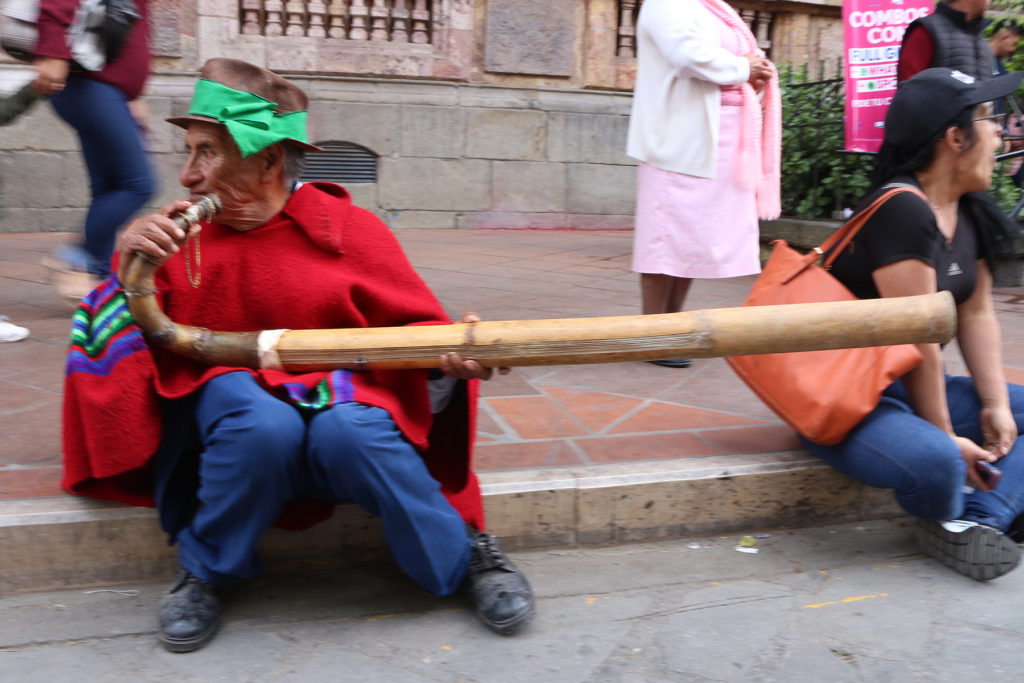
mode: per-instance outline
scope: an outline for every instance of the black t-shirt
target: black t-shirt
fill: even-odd
[[[845,250],[834,262],[830,272],[860,299],[881,298],[872,277],[874,271],[884,266],[907,259],[916,259],[932,267],[936,271],[937,291],[951,291],[958,306],[973,294],[976,283],[976,262],[985,256],[976,228],[960,204],[957,227],[952,242],[947,242],[938,227],[933,211],[927,202],[916,194],[905,192],[894,195],[875,211]],[[884,188],[865,200],[864,207],[884,192]],[[912,179],[896,179],[898,183],[915,184]]]

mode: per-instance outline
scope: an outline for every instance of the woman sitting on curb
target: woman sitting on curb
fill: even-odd
[[[990,185],[995,153],[1001,144],[1002,115],[993,115],[991,101],[1015,91],[1022,81],[1020,72],[984,82],[955,70],[933,67],[901,84],[886,115],[884,143],[877,157],[873,187],[861,206],[866,206],[892,184],[916,187],[924,194],[900,192],[884,203],[834,263],[831,272],[859,298],[896,297],[950,290],[957,304],[959,348],[970,377],[945,376],[939,344],[919,344],[924,361],[886,390],[878,406],[838,445],[805,444],[831,466],[869,485],[893,490],[905,511],[920,518],[916,532],[924,550],[957,572],[978,580],[989,580],[1013,570],[1021,560],[1015,540],[1024,510],[1024,445],[1016,438],[1024,417],[1024,387],[1006,384],[1003,370],[1001,336],[992,301],[992,276],[987,262],[1012,226],[984,190]],[[990,463],[1002,471],[1001,483],[986,471]]]

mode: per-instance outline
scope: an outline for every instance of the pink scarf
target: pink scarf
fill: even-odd
[[[748,82],[742,85],[742,125],[740,145],[740,162],[737,166],[738,181],[744,189],[756,189],[756,200],[758,217],[764,219],[778,218],[780,211],[781,104],[777,72],[772,65],[772,75],[765,87],[760,103],[752,86]],[[763,54],[749,28],[733,8],[723,0],[701,0],[702,4],[734,33],[743,49],[743,53]],[[760,112],[763,107],[763,120]]]

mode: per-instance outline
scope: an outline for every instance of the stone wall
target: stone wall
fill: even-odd
[[[311,136],[316,141],[352,142],[378,154],[378,183],[349,185],[357,203],[373,210],[395,227],[630,228],[634,202],[635,164],[623,154],[636,61],[629,52],[622,11],[636,5],[619,0],[432,0],[428,43],[415,42],[410,20],[401,43],[362,29],[336,31],[329,12],[318,16],[319,26],[298,27],[287,13],[272,20],[266,10],[279,0],[150,0],[154,72],[144,96],[152,113],[150,145],[162,184],[153,208],[183,195],[176,179],[183,156],[179,131],[162,120],[185,111],[198,68],[210,57],[232,56],[265,66],[299,82],[311,94]],[[75,137],[45,103],[11,126],[0,128],[0,231],[71,230],[80,227],[88,198],[87,180]],[[838,30],[840,0],[733,0],[745,16],[771,16],[770,50],[776,61],[809,62],[833,58],[842,38]],[[10,92],[31,78],[31,70],[0,54],[0,92]],[[373,29],[373,12],[394,11],[378,0],[350,2],[366,8],[364,28]],[[406,0],[405,8],[428,6],[427,0]],[[286,8],[313,6],[286,2]]]
[[[393,227],[466,228],[565,228],[624,229],[631,228],[635,188],[635,163],[624,154],[630,94],[435,82],[294,76],[294,80],[310,94],[310,138],[317,142],[344,141],[364,146],[378,155],[378,182],[347,185],[357,204],[376,212]],[[0,133],[0,232],[74,230],[80,225],[88,197],[85,173],[73,134],[44,103]],[[150,203],[155,207],[184,195],[176,179],[184,157],[181,130],[163,121],[167,117],[185,114],[194,81],[193,75],[160,73],[153,76],[146,99],[151,113],[150,151],[161,180],[160,194]],[[19,77],[13,70],[0,71],[0,86]]]

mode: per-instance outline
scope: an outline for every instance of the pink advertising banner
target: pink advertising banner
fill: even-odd
[[[845,104],[845,142],[847,151],[876,152],[881,145],[884,135],[884,117],[897,85],[897,68],[900,46],[906,27],[915,19],[931,13],[935,0],[843,0],[846,99]]]

